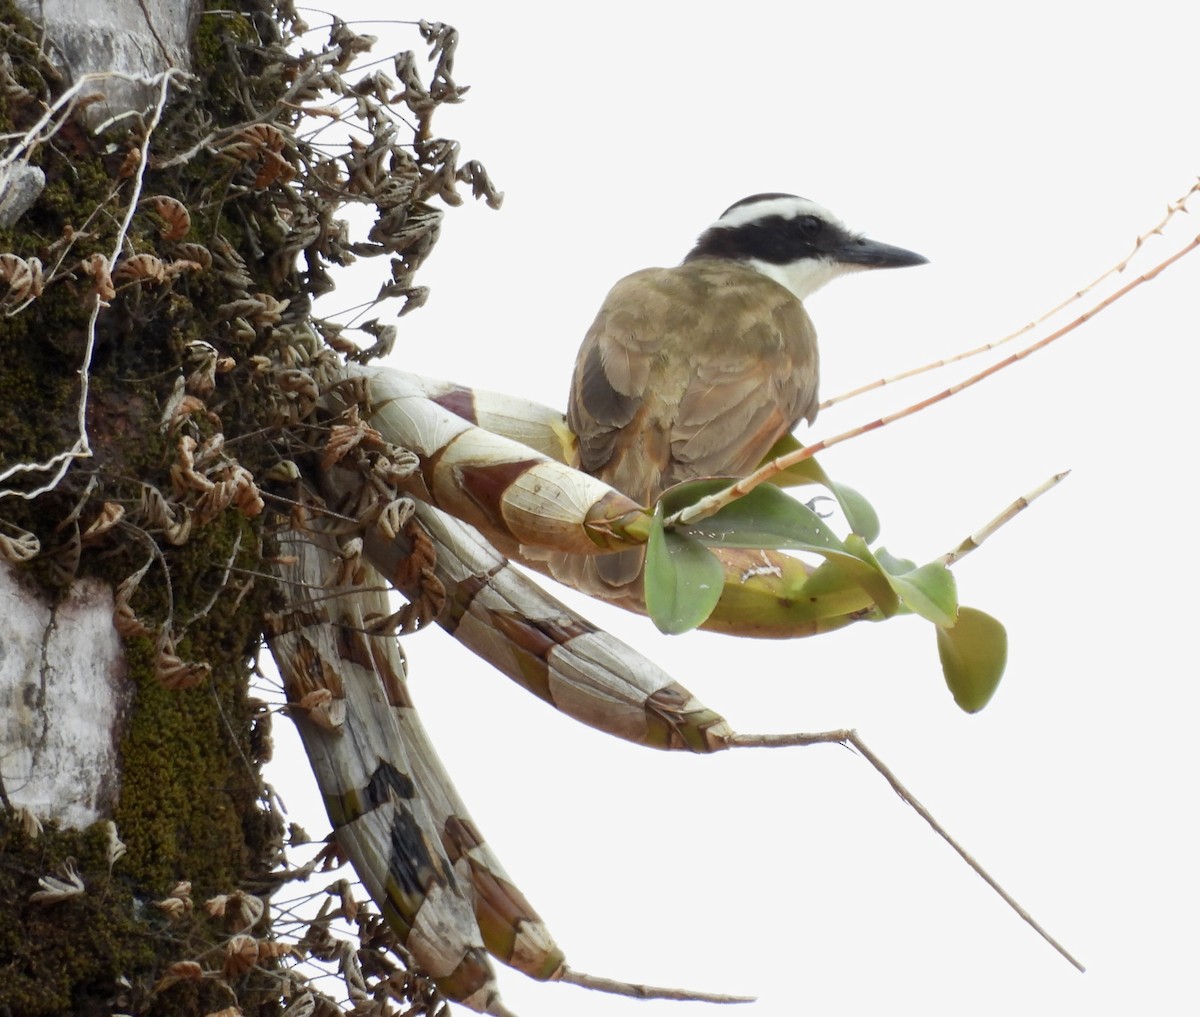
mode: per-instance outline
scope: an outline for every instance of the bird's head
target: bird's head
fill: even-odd
[[[847,272],[871,268],[901,267],[926,263],[928,259],[909,250],[870,240],[848,229],[834,214],[809,199],[783,193],[766,193],[747,197],[732,205],[700,237],[685,261],[707,256],[743,262],[784,286],[802,300],[832,279]]]

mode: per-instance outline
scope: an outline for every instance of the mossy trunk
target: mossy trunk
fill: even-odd
[[[188,114],[219,126],[233,46],[255,37],[269,11],[188,21],[184,4],[172,4],[183,23],[146,22],[155,7],[124,0],[104,5],[114,29],[50,20],[45,49],[37,26],[0,5],[3,58],[0,121],[5,137],[26,136],[11,152],[20,171],[0,202],[10,211],[0,232],[5,292],[0,307],[0,507],[0,538],[7,538],[0,585],[0,929],[0,1015],[206,1014],[235,1005],[247,1016],[281,1011],[279,980],[266,967],[222,971],[223,945],[236,918],[208,916],[202,902],[219,894],[268,895],[280,859],[282,824],[266,798],[259,770],[269,747],[266,712],[247,692],[268,590],[254,579],[262,543],[259,520],[238,510],[214,512],[173,544],[143,510],[150,489],[168,491],[183,429],[163,428],[163,416],[189,363],[189,346],[231,298],[231,289],[188,267],[189,278],[117,277],[112,295],[78,267],[94,255],[111,256],[139,174],[142,194],[189,200],[226,170],[202,159],[191,174],[136,165],[160,89],[89,83],[82,92],[109,92],[109,102],[60,106],[61,116],[39,130],[36,123],[86,68],[89,40],[94,64],[153,76],[188,53],[163,41],[199,38],[207,48],[206,87],[187,92]],[[134,217],[117,254],[145,253],[167,264],[188,260],[184,241],[207,245],[224,223],[198,214],[182,237],[149,212]],[[90,449],[57,478],[61,454],[79,446],[80,370],[90,379],[85,426]],[[145,566],[146,574],[126,598],[120,634],[114,624],[115,590]],[[165,143],[180,135],[170,90],[157,129]],[[40,295],[18,291],[34,258],[45,281]],[[120,112],[114,103],[151,104],[95,133],[96,125]],[[218,426],[198,413],[186,422],[202,443]],[[267,935],[270,909],[244,928],[252,936]],[[74,890],[46,895],[55,878]],[[205,973],[172,964],[200,960]],[[121,517],[105,530],[105,511]],[[67,39],[54,30],[74,24]],[[230,383],[225,402],[238,402]]]
[[[459,182],[497,208],[501,197],[475,160],[458,167],[459,147],[430,131],[434,110],[463,98],[451,75],[456,32],[441,23],[415,25],[434,59],[428,87],[421,82],[414,52],[394,56],[395,83],[364,56],[365,77],[346,80],[373,42],[334,18],[321,48],[293,45],[306,31],[288,0],[112,0],[103,26],[87,0],[42,0],[36,26],[0,0],[0,594],[0,1015],[275,1014],[290,1005],[320,1017],[342,1012],[296,968],[292,955],[333,962],[365,947],[373,962],[350,991],[420,1002],[413,1013],[441,1006],[421,978],[405,978],[406,959],[381,921],[352,904],[321,913],[285,944],[271,930],[270,892],[288,878],[283,821],[259,772],[270,750],[269,709],[249,692],[263,627],[284,598],[273,580],[273,533],[301,525],[301,493],[318,491],[316,463],[331,427],[322,396],[347,384],[344,357],[365,362],[391,346],[396,327],[363,321],[368,348],[358,348],[341,325],[312,317],[312,298],[333,288],[332,268],[375,256],[388,259],[378,299],[417,308],[426,294],[412,279],[437,239],[442,214],[430,200],[459,204]],[[365,205],[376,217],[364,239],[335,215],[347,203]],[[330,143],[303,129],[306,112],[354,128]],[[358,945],[329,931],[329,923],[358,913]],[[138,80],[94,77],[115,66]]]

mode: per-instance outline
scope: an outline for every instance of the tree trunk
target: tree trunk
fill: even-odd
[[[0,153],[0,690],[0,1016],[91,1015],[338,1013],[295,967],[282,969],[267,898],[287,878],[283,820],[259,771],[270,751],[269,710],[248,692],[264,626],[285,616],[272,535],[302,524],[302,489],[313,491],[330,423],[317,420],[321,393],[348,382],[343,356],[365,361],[391,347],[393,326],[362,324],[378,342],[362,351],[311,313],[311,298],[333,287],[328,267],[386,254],[390,271],[378,297],[418,306],[425,296],[412,277],[437,239],[441,213],[426,202],[436,196],[457,205],[459,181],[496,206],[500,199],[479,163],[457,166],[458,144],[433,136],[428,123],[438,105],[462,99],[450,73],[456,34],[447,25],[418,25],[436,61],[429,86],[421,84],[412,52],[395,57],[396,83],[375,70],[353,83],[341,77],[372,44],[335,19],[323,49],[288,48],[302,26],[287,0],[210,0],[203,11],[168,0],[113,0],[90,21],[91,3],[36,4],[37,25],[1,0],[0,127],[8,147]],[[413,1014],[440,1007],[438,994],[421,978],[406,976],[393,933],[350,900],[309,928],[295,952],[342,963],[352,993],[401,999]],[[307,114],[355,124],[351,143],[314,144],[298,127]],[[366,240],[354,241],[335,213],[348,201],[366,205],[376,216]],[[324,923],[356,913],[371,970],[359,969],[352,941],[334,937]]]
[[[270,11],[198,19],[199,4],[113,0],[22,5],[44,24],[28,22],[10,6],[0,18],[4,39],[0,119],[8,139],[0,180],[0,434],[0,792],[0,1015],[206,1014],[235,1005],[246,1015],[281,1011],[279,980],[260,965],[243,972],[220,951],[231,930],[265,937],[271,912],[257,907],[281,858],[281,823],[266,797],[258,769],[270,747],[265,712],[247,693],[268,588],[251,580],[261,540],[253,518],[240,510],[198,512],[187,534],[169,531],[170,470],[185,435],[202,442],[219,430],[213,418],[178,399],[208,386],[182,382],[205,352],[195,344],[232,287],[201,279],[204,251],[227,224],[212,217],[175,229],[171,202],[144,203],[156,195],[188,201],[224,167],[155,169],[140,146],[165,156],[188,136],[184,113],[215,129],[231,116],[226,98],[241,71],[230,62],[238,43],[254,40]],[[77,425],[81,369],[88,371],[87,454],[75,455],[62,476],[63,453],[83,451]],[[202,76],[186,93],[173,85],[157,112],[167,68],[192,69]],[[213,918],[200,903],[221,893],[243,904]],[[109,69],[145,79],[88,78],[73,101],[60,102],[75,82]],[[163,429],[163,411],[175,404],[180,426]],[[136,213],[122,235],[122,219],[132,204]],[[174,276],[157,273],[185,261]]]

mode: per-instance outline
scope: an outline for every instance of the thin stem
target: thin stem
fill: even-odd
[[[1136,238],[1133,248],[1122,260],[1057,305],[1019,329],[1001,338],[962,353],[957,354],[868,383],[824,401],[819,405],[822,410],[865,393],[990,351],[1008,343],[1029,332],[1084,297],[1109,277],[1123,272],[1148,240],[1155,235],[1160,235],[1173,217],[1180,212],[1187,212],[1186,204],[1192,195],[1200,191],[1200,179],[1184,195],[1168,205],[1167,213],[1158,223]]]
[[[685,989],[654,986],[625,982],[587,974],[564,967],[560,981],[592,990],[639,999],[660,999],[702,1002],[718,1004],[740,1004],[754,1002],[757,997],[699,992]]]
[[[730,740],[730,747],[753,747],[774,748],[829,743],[841,744],[854,749],[886,780],[896,794],[919,815],[965,862],[985,882],[1041,937],[1080,972],[1086,971],[1084,966],[1035,920],[934,817],[930,812],[899,780],[877,755],[872,752],[852,728],[825,732],[772,735],[733,735]]]
[[[1070,474],[1070,470],[1057,473],[1029,492],[1017,499],[995,517],[978,530],[966,537],[957,547],[941,556],[940,560],[949,567],[976,549],[1002,526],[1028,507],[1031,503],[1064,480]]]

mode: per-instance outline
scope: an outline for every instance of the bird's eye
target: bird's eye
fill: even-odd
[[[814,215],[803,215],[798,220],[798,225],[800,230],[804,236],[811,239],[819,236],[825,225],[822,219]]]

